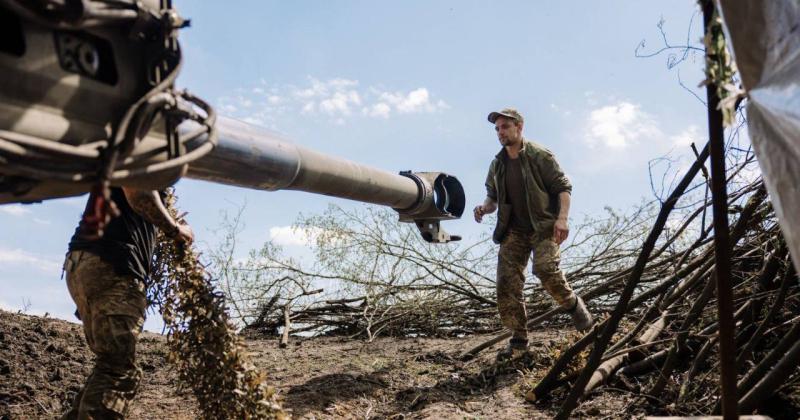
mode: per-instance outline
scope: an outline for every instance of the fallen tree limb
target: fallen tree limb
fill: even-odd
[[[768,373],[748,392],[739,400],[739,404],[741,412],[746,413],[750,413],[764,400],[773,394],[785,380],[794,374],[800,361],[800,341],[796,341],[788,351]]]
[[[623,352],[619,352],[620,354],[609,356],[610,358],[601,364],[593,374],[586,386],[584,393],[588,394],[600,384],[604,382],[613,375],[613,374],[624,362],[628,357],[630,352],[636,350],[652,345],[657,337],[663,330],[667,324],[668,320],[668,313],[664,312],[656,322],[652,323],[642,336],[637,340],[643,344],[630,349],[627,349]]]

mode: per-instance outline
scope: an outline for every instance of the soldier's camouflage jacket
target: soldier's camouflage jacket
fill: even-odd
[[[552,152],[541,145],[524,139],[523,148],[519,156],[525,188],[526,199],[534,232],[542,238],[552,235],[554,223],[559,213],[559,205],[558,194],[565,191],[571,192],[572,186],[567,176],[563,173]],[[505,163],[509,158],[504,147],[495,157],[491,163],[485,183],[487,191],[487,196],[498,202],[498,210],[497,223],[493,235],[494,242],[499,244],[505,236],[511,217],[511,209],[506,196],[505,179]]]

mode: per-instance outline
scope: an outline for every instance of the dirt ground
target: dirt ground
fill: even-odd
[[[248,340],[247,344],[257,365],[267,372],[271,382],[282,396],[284,407],[296,418],[385,418],[406,419],[429,418],[464,418],[511,419],[552,417],[557,405],[545,402],[535,406],[524,399],[534,375],[531,367],[548,365],[554,344],[563,335],[560,330],[534,332],[532,358],[518,364],[498,365],[494,362],[495,347],[470,362],[459,361],[456,356],[465,349],[486,340],[487,336],[458,339],[379,339],[372,343],[338,338],[317,338],[292,341],[287,349],[279,349],[276,340]],[[92,356],[84,341],[80,325],[59,320],[0,311],[0,420],[15,419],[54,418],[63,412],[82,384],[92,365]],[[144,332],[138,352],[145,378],[130,415],[131,419],[194,419],[200,417],[190,392],[179,388],[175,371],[167,361],[164,336]],[[598,418],[628,418],[642,413],[632,409],[632,395],[621,392],[606,392],[582,405],[575,416]]]

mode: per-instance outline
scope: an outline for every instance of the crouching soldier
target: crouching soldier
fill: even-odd
[[[77,307],[76,315],[82,320],[87,343],[96,357],[94,367],[84,386],[77,395],[70,410],[63,415],[61,419],[123,419],[138,388],[142,374],[135,360],[135,347],[145,319],[146,301],[146,285],[156,244],[157,228],[181,242],[192,242],[193,234],[188,225],[177,223],[166,209],[158,192],[112,187],[110,198],[120,215],[110,220],[101,235],[96,226],[87,226],[98,222],[85,217],[72,238],[65,263],[66,282],[71,296]],[[98,199],[93,193],[86,208],[94,206]]]

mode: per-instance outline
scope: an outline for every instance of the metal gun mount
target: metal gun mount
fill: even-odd
[[[410,178],[416,182],[420,193],[420,197],[415,205],[407,209],[396,209],[400,214],[400,222],[414,222],[427,242],[442,243],[453,241],[458,241],[462,238],[457,235],[450,235],[440,227],[440,221],[460,218],[465,208],[465,195],[462,185],[455,177],[439,172],[425,172],[413,173],[409,171],[403,171],[399,174]]]
[[[426,242],[442,243],[461,239],[440,229],[440,221],[461,217],[465,203],[463,187],[455,177],[437,172],[395,174],[311,150],[289,142],[276,133],[215,114],[213,108],[190,93],[173,89],[182,59],[176,33],[188,24],[172,8],[162,9],[159,1],[113,2],[86,0],[79,2],[0,0],[0,75],[0,204],[32,202],[86,193],[100,182],[156,190],[172,184],[181,176],[242,187],[273,191],[286,188],[388,206],[398,211],[401,222],[415,222]],[[76,7],[86,3],[92,7]]]

